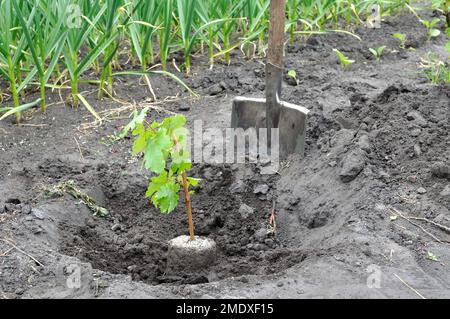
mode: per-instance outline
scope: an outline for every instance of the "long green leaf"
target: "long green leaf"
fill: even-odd
[[[10,110],[6,112],[3,116],[0,117],[0,121],[5,119],[8,117],[17,113],[20,113],[33,107],[41,102],[41,99],[39,99],[31,103],[25,104],[15,108],[10,108]]]

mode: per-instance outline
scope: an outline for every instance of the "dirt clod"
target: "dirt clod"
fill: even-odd
[[[339,175],[342,181],[346,183],[353,181],[360,173],[363,170],[366,163],[366,158],[364,153],[361,149],[357,148],[346,155],[343,160],[341,169]]]
[[[431,168],[431,171],[433,175],[439,178],[443,178],[450,179],[450,165],[447,164],[443,162],[437,162],[433,164]]]

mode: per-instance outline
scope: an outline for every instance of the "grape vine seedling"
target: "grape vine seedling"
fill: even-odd
[[[340,63],[344,71],[347,67],[352,64],[355,63],[355,60],[352,60],[346,57],[342,52],[337,49],[333,49],[334,53],[335,52],[339,59],[339,63]]]
[[[380,47],[376,48],[378,49],[369,48],[369,51],[373,54],[377,61],[379,61],[381,57],[383,54],[384,50],[386,47],[387,46],[382,46]]]
[[[391,36],[399,40],[400,42],[400,46],[399,44],[400,49],[405,49],[406,45],[405,42],[406,44],[406,34],[400,33],[396,33]]]
[[[186,172],[190,170],[192,166],[190,156],[190,152],[187,147],[187,140],[188,130],[184,127],[186,123],[186,118],[181,115],[177,115],[164,119],[161,123],[156,121],[149,125],[145,120],[145,115],[148,110],[143,110],[140,115],[135,114],[135,116],[131,123],[127,126],[126,130],[132,130],[135,137],[133,148],[133,154],[144,154],[143,162],[143,166],[155,174],[151,179],[145,196],[150,199],[154,206],[159,209],[162,213],[167,214],[175,210],[178,205],[179,199],[179,191],[182,186],[184,192],[188,219],[190,239],[195,240],[190,194],[191,196],[190,186],[196,187],[199,183],[199,179],[188,177]]]

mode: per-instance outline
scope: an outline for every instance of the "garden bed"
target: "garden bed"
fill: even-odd
[[[196,164],[191,174],[204,179],[193,200],[194,217],[197,233],[215,239],[219,253],[216,264],[197,274],[165,275],[167,241],[188,231],[183,204],[169,216],[161,215],[144,197],[148,181],[138,159],[130,153],[131,139],[115,141],[110,137],[127,123],[132,106],[122,112],[120,117],[98,126],[86,125],[94,119],[85,109],[74,110],[62,104],[50,105],[45,116],[33,110],[25,114],[26,121],[23,126],[0,121],[0,298],[41,297],[142,297],[260,297],[264,298],[359,297],[419,297],[418,292],[426,298],[450,297],[450,234],[435,225],[450,227],[450,136],[450,91],[448,85],[432,85],[418,71],[419,59],[432,50],[445,58],[444,36],[428,42],[425,29],[412,14],[386,19],[379,29],[359,28],[356,32],[364,41],[344,34],[326,34],[298,40],[287,48],[286,70],[296,70],[299,83],[285,77],[283,99],[311,109],[308,121],[306,158],[293,157],[282,163],[279,174],[261,175],[257,165],[222,165]],[[187,116],[189,125],[202,118],[205,127],[227,128],[229,124],[232,98],[239,95],[262,96],[264,88],[264,68],[260,60],[245,60],[235,50],[231,66],[219,64],[208,71],[206,57],[194,58],[191,78],[182,78],[203,97],[193,99],[175,83],[165,78],[151,78],[161,104],[154,104],[148,117],[160,119],[170,112],[181,112]],[[49,199],[42,190],[72,179],[76,185],[110,212],[106,218],[93,217],[89,209],[70,195]],[[138,78],[116,78],[115,88],[119,99],[144,104],[149,94],[146,85],[138,85]],[[88,94],[89,101],[101,115],[127,106],[108,99],[99,101]],[[66,287],[71,265],[80,266],[81,288],[72,290]],[[357,62],[343,72],[333,52],[335,47]],[[402,50],[391,35],[397,31],[407,34],[407,46],[416,50]],[[367,48],[387,45],[382,61],[376,62]],[[276,198],[277,226],[275,233],[269,226],[273,198]],[[380,287],[370,286],[371,274],[378,276]],[[48,103],[60,101],[58,94],[51,94]],[[163,100],[177,92],[181,95]],[[83,90],[94,90],[87,85]]]

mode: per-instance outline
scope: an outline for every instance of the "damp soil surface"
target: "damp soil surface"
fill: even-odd
[[[194,273],[166,273],[168,240],[187,233],[187,220],[183,200],[173,214],[161,215],[145,198],[149,174],[142,169],[139,158],[131,154],[131,137],[116,141],[112,137],[126,125],[133,109],[150,105],[149,119],[160,119],[174,112],[186,115],[191,128],[195,120],[202,120],[203,129],[229,127],[232,99],[236,96],[262,97],[264,93],[264,59],[247,59],[237,50],[229,67],[219,60],[211,71],[202,55],[193,60],[193,74],[189,77],[177,74],[201,96],[194,99],[172,80],[161,77],[150,78],[159,103],[153,102],[146,83],[134,77],[115,78],[116,99],[97,100],[94,86],[83,87],[84,95],[105,120],[100,126],[84,108],[75,110],[60,102],[65,93],[49,95],[49,110],[44,116],[34,109],[26,113],[24,125],[18,126],[7,120],[0,123],[0,298],[361,298],[450,298],[450,86],[430,84],[419,71],[418,63],[430,51],[446,59],[444,35],[432,41],[427,40],[426,30],[414,15],[405,15],[384,20],[379,29],[358,28],[354,31],[363,41],[346,34],[333,33],[298,39],[287,47],[282,99],[309,108],[305,158],[293,156],[281,163],[277,174],[263,174],[264,166],[257,164],[230,164],[196,163],[190,175],[203,179],[193,198],[194,220],[197,234],[214,239],[218,248],[217,261],[208,268]],[[48,196],[44,190],[69,180],[109,212],[106,218],[95,217],[84,203],[68,194],[60,197]],[[343,71],[337,61],[333,48],[338,49],[356,62]],[[391,34],[399,32],[407,34],[406,49],[401,49]],[[375,61],[368,48],[387,47],[380,61]],[[276,228],[268,224],[275,203]],[[214,141],[205,136],[203,142],[208,150]],[[296,70],[297,80],[287,77],[288,70]],[[35,93],[29,92],[30,101]]]

